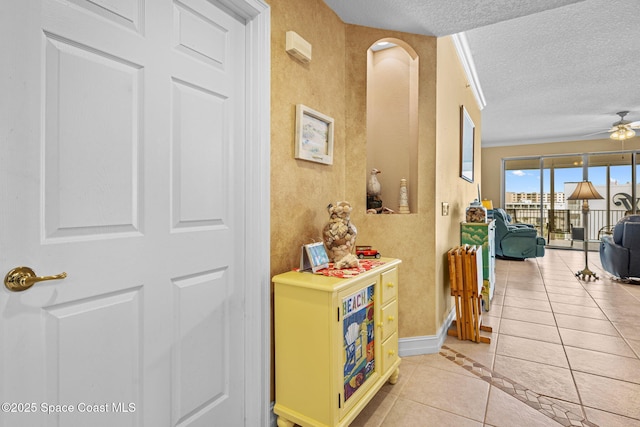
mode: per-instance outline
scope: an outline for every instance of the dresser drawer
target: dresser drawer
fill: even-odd
[[[379,326],[381,326],[382,332],[382,341],[386,340],[390,335],[397,331],[398,307],[397,300],[395,300],[390,303],[382,308],[381,313],[381,317],[379,322]]]
[[[398,278],[398,271],[396,267],[392,269],[381,273],[382,305],[388,303],[389,301],[397,296]]]
[[[398,358],[398,337],[397,333],[393,333],[387,340],[383,342],[382,347],[381,355],[382,363],[382,372],[386,372],[390,367]]]

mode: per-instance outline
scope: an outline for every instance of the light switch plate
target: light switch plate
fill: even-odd
[[[442,216],[448,216],[449,214],[449,203],[447,202],[442,202]]]

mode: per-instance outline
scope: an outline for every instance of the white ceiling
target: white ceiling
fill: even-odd
[[[545,0],[529,1],[501,0],[324,0],[346,23],[441,37],[461,32],[465,33],[481,87],[487,104],[482,113],[482,147],[506,145],[607,138],[607,131],[619,118],[615,112],[628,110],[627,120],[640,121],[640,2],[636,0]],[[619,149],[621,143],[611,141],[611,150]]]

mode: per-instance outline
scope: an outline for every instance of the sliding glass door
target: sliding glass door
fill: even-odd
[[[620,218],[633,212],[634,204],[634,199],[632,182],[633,178],[632,167],[632,153],[622,153],[620,154],[606,154],[602,155],[596,154],[589,156],[589,168],[588,172],[590,181],[594,184],[604,198],[602,201],[596,199],[590,204],[592,221],[601,226],[593,232],[601,234],[606,228],[616,224]]]
[[[589,250],[597,250],[600,237],[605,233],[610,233],[613,225],[623,216],[640,210],[639,202],[640,190],[640,169],[638,153],[626,152],[610,152],[503,159],[503,195],[502,206],[512,217],[515,222],[535,224],[541,236],[545,237],[548,246],[582,249],[584,240],[589,241]],[[584,180],[590,180],[604,199],[589,201],[589,219],[587,228],[583,224],[582,200],[568,200],[578,183]]]
[[[583,240],[580,233],[582,225],[581,206],[574,206],[572,202],[567,200],[579,182],[583,180],[584,168],[584,157],[580,154],[579,155],[565,156],[546,157],[542,159],[545,182],[544,187],[545,197],[549,199],[549,209],[542,213],[547,215],[547,225],[545,237],[549,246],[573,246],[576,240]]]
[[[519,223],[526,223],[535,225],[540,235],[544,232],[543,227],[544,222],[541,219],[541,182],[540,157],[509,160],[505,160],[503,165],[504,171],[504,201],[501,206],[511,215],[513,221]]]

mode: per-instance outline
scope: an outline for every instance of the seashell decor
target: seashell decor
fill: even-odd
[[[482,207],[469,207],[466,211],[466,222],[475,223],[481,223],[486,222],[487,212],[486,208]]]
[[[352,210],[350,203],[342,201],[335,204],[330,204],[327,208],[330,215],[329,221],[325,226],[323,230],[323,239],[330,261],[334,262],[338,261],[355,250],[355,245],[357,230],[355,226],[350,221],[350,214]]]

